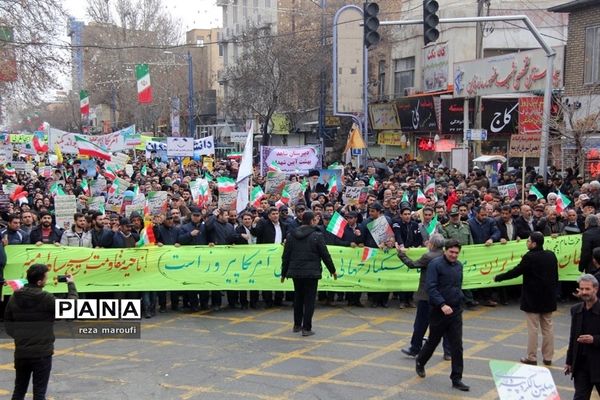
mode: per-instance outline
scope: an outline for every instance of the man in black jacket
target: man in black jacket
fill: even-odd
[[[157,242],[157,246],[170,245],[180,246],[177,241],[179,236],[179,228],[174,227],[174,220],[170,211],[167,211],[164,216],[163,222],[159,225],[153,227],[155,237]],[[166,312],[166,291],[158,291],[157,294],[160,314]],[[176,312],[179,308],[179,298],[181,292],[171,291],[170,295],[171,301],[171,309]]]
[[[592,253],[595,247],[600,247],[600,228],[598,218],[594,215],[588,215],[585,220],[585,230],[582,235],[581,242],[582,242],[581,249],[581,255],[579,265],[579,271],[594,274],[597,269],[592,260]]]
[[[575,389],[574,400],[589,400],[594,386],[600,395],[600,303],[597,296],[599,283],[593,275],[585,274],[578,279],[579,291],[579,297],[583,302],[571,307],[571,325],[569,343],[566,357],[565,374],[572,374]]]
[[[302,331],[302,336],[310,336],[314,334],[312,327],[312,320],[318,283],[322,276],[322,261],[335,279],[337,279],[336,269],[325,243],[323,236],[316,227],[316,220],[312,212],[308,211],[303,214],[301,227],[288,235],[283,252],[282,260],[281,283],[287,278],[292,278],[294,283],[294,323],[293,332]]]
[[[206,229],[209,245],[225,245],[232,244],[235,238],[235,233],[233,225],[228,220],[228,211],[217,208],[213,211],[213,215],[208,218],[206,222]],[[214,311],[216,311],[220,309],[222,305],[222,294],[220,290],[211,291],[211,304]],[[233,302],[228,305],[234,308],[235,304],[235,299],[231,296],[227,299]]]
[[[38,245],[45,244],[57,244],[61,241],[62,231],[52,224],[52,217],[50,213],[46,211],[41,211],[39,217],[40,221],[40,225],[33,229],[30,234],[30,243]]]
[[[257,238],[257,244],[282,244],[286,238],[287,232],[287,226],[279,222],[279,210],[275,207],[271,207],[267,210],[267,214],[266,218],[256,217],[251,229],[251,233]],[[274,306],[281,306],[283,303],[284,295],[284,291],[276,291],[273,298],[273,291],[262,291],[263,299],[267,308]]]
[[[12,295],[5,310],[5,323],[7,332],[15,341],[14,365],[16,372],[15,384],[12,399],[20,400],[25,398],[31,376],[33,375],[33,399],[45,399],[49,379],[52,365],[52,358],[55,340],[53,326],[55,315],[55,296],[43,290],[48,278],[48,266],[41,264],[33,264],[27,271],[27,284]],[[73,278],[67,274],[68,298],[74,299],[78,297]]]
[[[112,247],[114,232],[109,229],[105,229],[105,217],[102,213],[98,212],[94,212],[92,215],[92,246],[95,248],[110,248]]]
[[[498,282],[511,279],[523,275],[521,302],[521,310],[526,313],[528,334],[527,356],[520,359],[523,364],[537,365],[538,331],[541,327],[542,339],[542,352],[544,365],[551,365],[554,351],[554,340],[552,320],[552,312],[556,311],[557,306],[556,299],[556,293],[558,285],[558,262],[555,254],[551,251],[543,249],[544,237],[542,233],[536,231],[531,234],[527,242],[528,251],[522,258],[519,264],[514,268],[502,274],[495,276],[494,280]]]
[[[191,216],[189,222],[183,225],[179,229],[177,242],[181,245],[193,245],[195,246],[208,244],[205,224],[203,224],[201,210],[196,207],[190,207]],[[200,309],[208,309],[209,291],[184,291],[184,306],[186,302],[189,305],[191,312],[196,312]]]
[[[451,359],[451,378],[453,388],[463,391],[469,391],[470,387],[462,382],[463,366],[462,325],[462,303],[463,297],[461,289],[463,277],[463,265],[457,260],[462,246],[454,239],[448,239],[445,244],[444,256],[433,259],[429,264],[427,270],[426,282],[430,306],[429,320],[430,324],[429,338],[416,357],[416,374],[422,378],[426,376],[425,367],[442,338],[446,336],[450,345]]]

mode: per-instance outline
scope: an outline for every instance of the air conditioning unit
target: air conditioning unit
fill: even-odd
[[[412,96],[417,94],[417,88],[415,87],[408,87],[404,89],[404,96]]]

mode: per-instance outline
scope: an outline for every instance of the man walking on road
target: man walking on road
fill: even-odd
[[[526,312],[528,333],[527,356],[520,359],[523,364],[537,365],[538,331],[541,327],[542,339],[542,353],[544,365],[551,366],[554,350],[554,340],[552,320],[552,312],[557,310],[556,294],[558,283],[558,263],[555,254],[551,251],[543,249],[544,237],[542,233],[537,231],[532,233],[527,241],[528,252],[523,256],[519,264],[511,270],[494,277],[494,281],[498,282],[511,279],[523,275],[523,280],[520,310]]]
[[[566,359],[565,374],[571,374],[574,381],[575,392],[573,400],[590,400],[593,387],[600,395],[600,304],[597,297],[599,282],[593,275],[585,274],[578,279],[579,289],[579,297],[583,302],[575,305],[570,309],[572,318],[570,336]]]
[[[453,388],[463,391],[469,391],[470,387],[462,382],[463,364],[462,325],[462,293],[461,289],[463,277],[463,266],[457,259],[462,247],[456,239],[446,240],[444,255],[433,260],[428,265],[426,281],[430,305],[430,333],[427,341],[416,358],[416,374],[422,378],[426,376],[425,367],[442,338],[446,336],[450,345],[451,359],[451,378]]]
[[[287,236],[282,257],[281,283],[287,278],[293,278],[295,296],[294,301],[294,323],[293,332],[302,332],[303,337],[314,335],[312,328],[312,319],[316,298],[318,283],[322,276],[321,260],[335,279],[337,279],[336,270],[325,243],[323,235],[316,227],[317,220],[312,212],[308,211],[303,214],[302,225]]]

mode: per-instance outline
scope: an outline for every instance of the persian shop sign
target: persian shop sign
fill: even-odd
[[[454,97],[471,97],[485,95],[501,94],[543,90],[545,85],[547,58],[543,49],[534,50],[515,53],[458,63],[454,63]],[[563,76],[564,47],[553,48],[557,53],[554,62],[554,69],[552,80],[554,89],[562,86]]]

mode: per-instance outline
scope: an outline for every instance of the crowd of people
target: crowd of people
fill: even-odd
[[[337,272],[325,245],[378,248],[397,251],[399,259],[409,268],[421,269],[418,292],[368,293],[318,292],[318,299],[328,306],[337,301],[356,307],[389,307],[392,300],[397,300],[400,308],[417,307],[411,346],[401,351],[410,357],[415,357],[417,375],[425,377],[424,367],[439,342],[444,338],[444,358],[452,361],[453,388],[466,391],[470,388],[462,382],[462,307],[507,305],[509,298],[505,289],[462,290],[462,265],[458,260],[461,246],[473,244],[495,246],[526,239],[528,252],[514,269],[493,277],[497,281],[524,275],[521,309],[527,313],[529,337],[527,356],[521,362],[536,365],[538,327],[542,328],[542,352],[544,364],[550,365],[553,353],[553,335],[551,317],[558,299],[571,295],[571,289],[561,291],[556,256],[543,248],[544,238],[582,233],[579,269],[587,274],[578,285],[585,307],[571,310],[574,318],[596,308],[597,274],[600,261],[600,181],[586,182],[570,168],[560,175],[552,167],[548,177],[537,175],[534,169],[506,171],[500,166],[493,179],[476,167],[467,175],[438,163],[423,164],[408,158],[369,161],[366,166],[358,168],[350,164],[329,166],[340,170],[341,186],[323,180],[319,170],[310,170],[304,175],[290,175],[287,183],[302,182],[302,191],[291,197],[284,190],[264,195],[266,178],[256,166],[251,180],[263,195],[254,199],[238,213],[234,205],[220,204],[216,177],[236,177],[240,165],[234,160],[222,160],[210,168],[192,160],[182,171],[180,162],[161,160],[151,153],[134,155],[128,168],[116,170],[97,160],[95,172],[83,167],[75,156],[53,166],[50,174],[43,164],[28,172],[16,172],[9,163],[0,169],[3,192],[0,203],[0,277],[6,263],[5,247],[21,244],[98,248],[130,248],[140,244],[149,223],[157,246],[284,244],[281,279],[293,278],[296,295],[279,291],[170,291],[170,307],[174,312],[181,308],[194,312],[205,309],[220,310],[225,296],[229,308],[250,308],[279,306],[294,300],[294,331],[309,336],[313,334],[311,320],[323,261],[335,279]],[[115,181],[126,182],[127,191],[148,196],[153,192],[166,192],[167,198],[161,212],[144,215],[138,212],[107,212],[91,208],[91,197],[108,199]],[[153,317],[156,311],[167,312],[167,292],[117,293],[142,298],[145,318]],[[75,195],[77,209],[70,223],[58,226],[55,205],[57,195]],[[595,337],[582,336],[581,340],[572,335],[566,372],[572,373],[575,364],[581,372],[582,361],[576,362],[577,345],[595,343]],[[383,242],[375,239],[367,225],[383,216],[393,231],[393,237]],[[327,227],[338,215],[347,220],[342,234],[334,234]],[[193,183],[198,177],[208,181],[208,192],[199,198]],[[363,195],[351,202],[343,195],[346,187],[359,187]],[[407,249],[425,247],[429,250],[417,261],[407,257]],[[38,289],[45,284],[28,272]],[[498,187],[507,185],[515,189],[508,194]],[[429,325],[430,341],[422,342]],[[92,182],[98,194],[89,190]],[[542,270],[536,267],[540,262],[546,267]]]
[[[527,168],[525,192],[503,197],[482,169],[475,168],[468,176],[439,164],[425,164],[406,158],[372,161],[359,169],[350,164],[336,166],[341,170],[342,186],[330,191],[329,183],[321,180],[319,170],[289,177],[290,182],[304,180],[304,192],[284,202],[281,194],[268,194],[238,214],[234,207],[217,206],[219,193],[214,177],[236,177],[239,164],[234,160],[224,160],[216,163],[210,172],[202,163],[191,161],[182,172],[178,161],[162,162],[152,154],[138,153],[131,163],[133,168],[128,172],[107,170],[99,160],[94,176],[89,177],[89,169],[81,168],[81,160],[66,157],[63,163],[55,166],[51,175],[45,178],[38,167],[27,173],[11,171],[10,166],[0,169],[3,188],[21,186],[26,195],[12,196],[9,202],[0,204],[1,230],[0,267],[6,263],[3,247],[18,244],[55,244],[65,246],[100,248],[135,247],[148,217],[136,212],[129,214],[112,212],[90,211],[90,193],[84,188],[99,177],[107,179],[100,195],[107,196],[114,174],[131,185],[130,189],[145,194],[155,191],[167,191],[168,199],[164,212],[151,216],[157,245],[240,245],[284,242],[288,234],[299,228],[304,211],[313,211],[328,245],[397,248],[400,254],[409,248],[427,247],[431,233],[441,234],[445,239],[456,239],[461,245],[476,244],[494,245],[528,238],[531,232],[540,231],[547,237],[583,233],[580,270],[593,273],[592,250],[600,245],[600,229],[595,211],[600,211],[600,181],[586,182],[568,168],[564,178],[551,168],[547,179],[536,174],[533,168]],[[283,292],[248,292],[226,291],[228,307],[256,308],[261,299],[266,307],[278,306],[292,299]],[[223,294],[219,292],[172,292],[170,298],[171,309],[178,310],[182,298],[184,307],[192,311],[210,308],[217,310],[223,306]],[[56,225],[54,210],[57,183],[63,193],[77,196],[77,210],[69,227]],[[495,306],[508,301],[505,290],[482,290],[474,294],[465,290],[466,306],[473,307],[478,305]],[[415,307],[412,293],[368,293],[368,303],[374,307],[388,307],[391,299],[397,299],[400,308]],[[377,244],[366,225],[381,215],[386,218],[394,232],[394,240]],[[327,304],[342,300],[350,306],[363,306],[365,301],[360,293],[329,293],[319,293],[319,300]],[[167,311],[167,299],[164,292],[144,293],[146,317],[153,316],[157,297],[159,312]],[[210,179],[208,200],[199,205],[192,193],[192,182],[201,176]],[[341,238],[325,230],[335,212],[346,218],[347,225]],[[499,169],[497,185],[517,184],[517,189],[521,188],[521,170],[509,172]],[[344,204],[343,193],[346,186],[364,187],[366,196],[354,204]],[[266,179],[256,167],[252,183],[264,187]],[[559,207],[559,194],[572,200],[568,207]],[[428,229],[433,219],[437,220],[434,230]],[[556,294],[565,297],[570,291]]]

